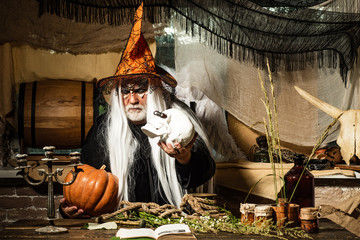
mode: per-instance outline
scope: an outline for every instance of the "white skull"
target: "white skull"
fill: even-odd
[[[183,112],[177,109],[168,109],[162,112],[156,111],[154,113],[155,116],[147,122],[147,124],[141,128],[146,135],[151,138],[159,137],[159,140],[168,143],[170,143],[173,147],[175,142],[180,142],[181,146],[185,146],[193,139],[195,132],[194,127],[188,116]]]
[[[360,158],[360,110],[355,110],[351,109],[346,111],[341,110],[311,95],[295,85],[295,88],[300,95],[307,101],[334,118],[338,118],[339,117],[338,121],[340,122],[340,131],[339,135],[337,139],[337,143],[340,147],[341,155],[348,166],[350,163],[350,159],[355,155]]]

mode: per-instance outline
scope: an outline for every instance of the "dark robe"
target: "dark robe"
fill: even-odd
[[[161,187],[158,183],[157,172],[152,163],[151,158],[151,146],[146,135],[141,130],[141,125],[136,125],[129,122],[130,129],[135,137],[138,141],[140,146],[136,152],[134,157],[134,161],[130,169],[130,174],[133,178],[134,185],[129,186],[128,192],[130,201],[137,202],[155,202],[161,205],[167,203],[165,196]],[[203,140],[198,135],[191,151],[191,159],[189,164],[183,165],[176,161],[176,170],[178,180],[183,189],[187,189],[197,187],[203,184],[211,178],[215,172],[215,163],[210,154]],[[105,152],[105,140],[100,133],[105,118],[103,115],[97,118],[97,119],[88,133],[82,149],[82,162],[90,165],[96,168],[100,168],[104,163],[106,166],[106,170],[111,172],[109,160]]]

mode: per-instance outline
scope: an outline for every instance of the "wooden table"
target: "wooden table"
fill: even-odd
[[[34,231],[38,228],[47,226],[49,222],[46,220],[21,220],[4,227],[4,228],[0,230],[0,239],[55,239],[60,240],[83,239],[110,240],[111,237],[115,236],[117,230],[88,230],[83,228],[84,225],[90,221],[79,219],[75,220],[71,219],[60,219],[55,221],[55,226],[60,226],[68,229],[68,233],[54,234],[40,234]],[[328,240],[335,239],[360,239],[360,238],[338,225],[326,219],[320,219],[320,233],[310,235],[315,239],[324,239]],[[214,234],[209,233],[205,234],[196,234],[198,239],[227,239],[225,240],[234,239],[273,239],[271,238],[265,238],[264,236],[250,235],[242,235],[227,233]]]

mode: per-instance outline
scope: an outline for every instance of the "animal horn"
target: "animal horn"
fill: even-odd
[[[311,95],[305,91],[300,88],[296,86],[294,86],[294,87],[299,94],[306,100],[313,105],[329,115],[334,118],[338,118],[344,111],[333,106]]]

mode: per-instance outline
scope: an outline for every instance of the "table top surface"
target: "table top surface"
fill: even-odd
[[[36,229],[50,225],[48,220],[21,220],[3,227],[0,231],[0,239],[56,239],[60,240],[79,239],[95,239],[99,240],[106,239],[108,240],[116,234],[117,230],[88,230],[84,228],[85,224],[92,221],[88,219],[59,219],[54,221],[54,225],[58,227],[63,227],[68,229],[67,233],[47,234],[39,233],[35,231]],[[338,225],[326,219],[321,219],[319,224],[320,228],[319,233],[313,233],[309,235],[314,239],[360,239],[360,238]],[[258,235],[244,235],[222,232],[217,234],[213,233],[195,233],[197,239],[276,239],[274,238],[268,238]],[[288,239],[293,239],[290,237],[285,237]]]

